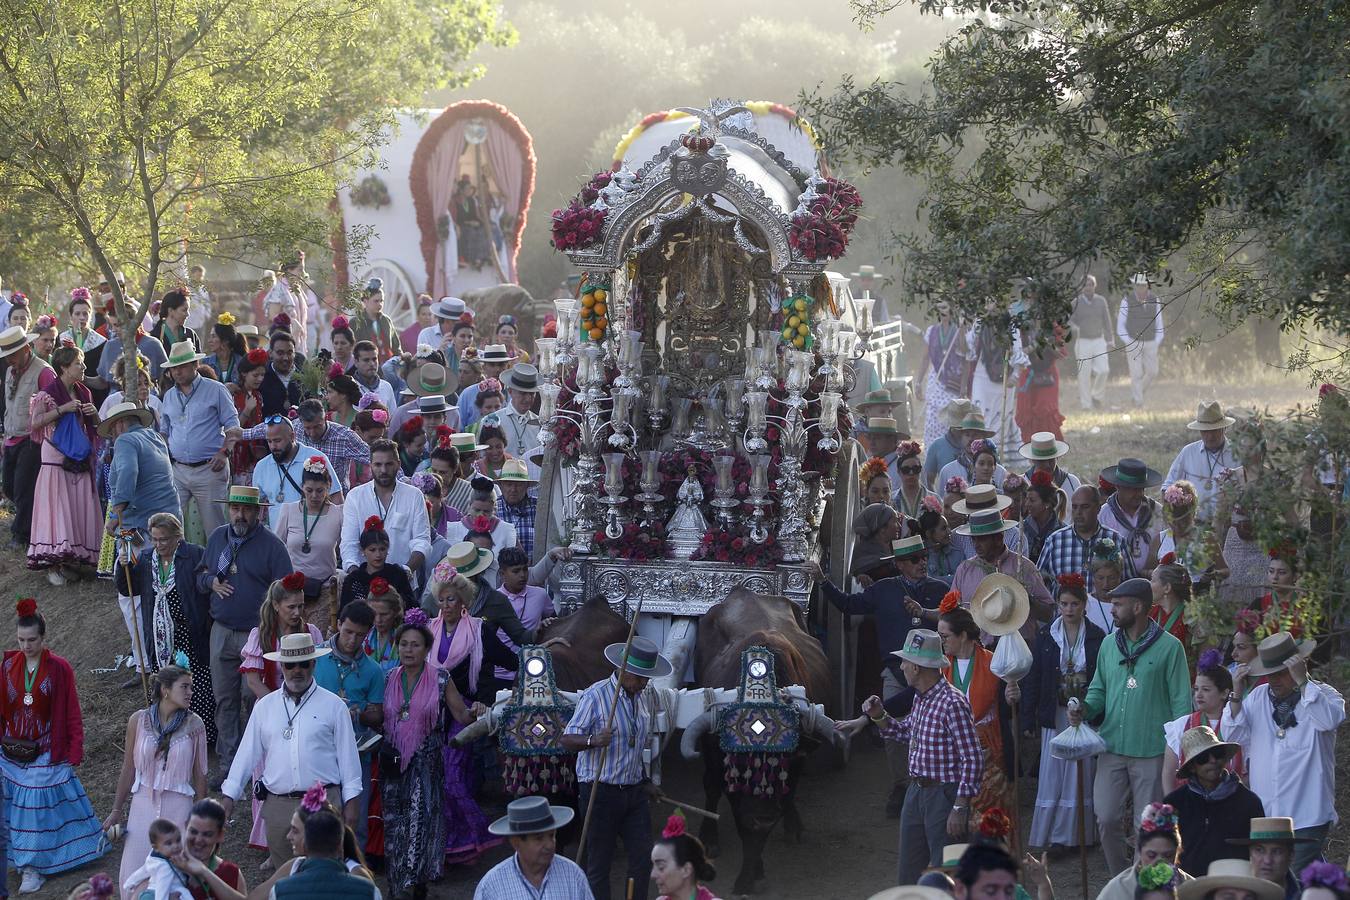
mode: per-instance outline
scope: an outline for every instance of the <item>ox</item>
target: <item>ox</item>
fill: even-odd
[[[760,595],[738,587],[723,602],[713,607],[699,622],[695,658],[697,683],[703,687],[736,689],[741,685],[743,652],[752,647],[765,647],[772,655],[778,686],[802,685],[810,702],[823,702],[830,690],[829,663],[818,641],[806,632],[800,608],[784,597]],[[741,789],[728,795],[743,850],[742,864],[734,885],[734,894],[750,894],[756,879],[764,877],[763,852],[770,832],[781,819],[790,838],[799,841],[804,827],[795,804],[796,791],[808,748],[800,747],[789,756],[786,789],[765,796]],[[685,758],[705,757],[704,784],[707,809],[716,809],[723,790],[726,762],[714,730],[715,711],[705,712],[687,726],[680,745]],[[801,736],[836,744],[838,740],[831,721],[822,715],[801,717]],[[705,818],[698,835],[712,855],[720,850],[717,822]]]

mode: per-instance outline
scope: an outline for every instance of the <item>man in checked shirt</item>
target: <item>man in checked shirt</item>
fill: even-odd
[[[886,712],[879,697],[870,696],[861,709],[887,740],[909,741],[909,783],[900,818],[898,885],[914,885],[925,868],[941,866],[943,845],[961,840],[969,829],[970,801],[977,792],[982,777],[983,759],[968,700],[941,675],[948,664],[939,634],[927,629],[911,629],[901,650],[894,652],[902,661],[902,671],[915,694],[911,713],[898,721]],[[853,734],[867,724],[861,718],[836,726]]]

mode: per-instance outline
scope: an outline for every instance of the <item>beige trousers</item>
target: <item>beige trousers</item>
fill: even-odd
[[[1127,840],[1137,831],[1143,810],[1150,802],[1160,802],[1164,796],[1161,777],[1163,757],[1131,757],[1105,752],[1097,757],[1097,769],[1093,787],[1093,801],[1102,847],[1110,873],[1123,871],[1131,862]],[[1127,802],[1132,804],[1130,828],[1125,830],[1123,816]]]

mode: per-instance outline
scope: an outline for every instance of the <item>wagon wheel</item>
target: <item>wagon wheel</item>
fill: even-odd
[[[851,526],[857,513],[859,493],[857,456],[859,448],[855,441],[845,439],[838,457],[834,492],[829,502],[829,516],[828,545],[825,550],[830,580],[843,590],[848,590],[850,582],[849,569],[856,537]],[[835,688],[831,699],[835,715],[846,716],[854,707],[854,674],[856,657],[856,619],[845,616],[831,604],[826,604],[828,643],[827,652],[831,665]]]
[[[396,262],[386,259],[378,259],[371,262],[359,273],[358,284],[364,285],[371,277],[378,277],[383,280],[385,299],[384,313],[388,315],[398,332],[411,325],[416,319],[416,305],[417,293],[405,270]]]

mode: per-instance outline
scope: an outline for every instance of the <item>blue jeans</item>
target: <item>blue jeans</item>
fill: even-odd
[[[6,783],[3,778],[0,778],[0,898],[7,898],[9,894],[7,885],[9,828],[8,823],[9,813]]]
[[[371,788],[372,776],[372,759],[370,753],[363,753],[361,757],[362,781],[363,789],[359,801],[358,821],[355,830],[357,845],[363,854],[365,854],[368,835],[368,828],[369,810],[372,792]]]

